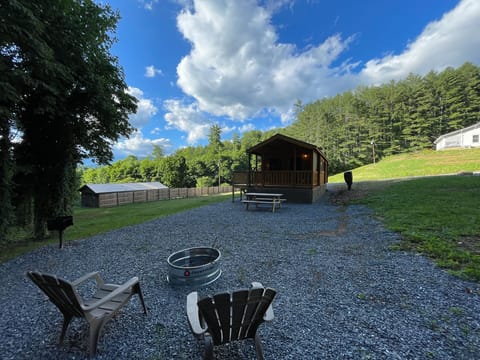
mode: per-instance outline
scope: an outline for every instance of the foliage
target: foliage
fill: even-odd
[[[480,281],[480,221],[480,209],[477,205],[480,201],[480,179],[476,176],[452,176],[448,177],[435,177],[419,179],[397,183],[390,186],[386,189],[361,201],[372,207],[377,214],[381,215],[388,227],[401,233],[404,241],[399,247],[405,249],[414,249],[434,258],[438,265],[449,269],[457,274],[476,281]]]
[[[209,187],[213,186],[214,182],[215,181],[211,178],[207,176],[201,176],[203,177],[198,177],[196,181],[196,187],[200,188],[203,187]]]
[[[183,156],[171,156],[164,158],[161,164],[162,178],[164,185],[175,188],[193,187],[187,173],[187,167],[185,159]]]
[[[121,136],[128,136],[132,130],[128,120],[128,114],[136,110],[135,99],[126,93],[127,87],[117,59],[109,52],[114,40],[113,35],[119,16],[107,6],[101,6],[90,0],[7,0],[0,5],[1,31],[0,54],[2,74],[6,74],[1,83],[1,90],[5,91],[7,101],[0,104],[2,139],[8,138],[13,131],[19,131],[21,141],[17,144],[0,144],[1,160],[8,156],[15,172],[11,181],[3,168],[6,162],[2,160],[2,179],[7,185],[15,206],[21,209],[33,208],[32,212],[23,210],[21,222],[29,222],[28,216],[33,215],[36,237],[41,238],[46,234],[46,217],[69,213],[76,189],[76,166],[85,157],[93,158],[102,164],[112,159],[111,144]]]

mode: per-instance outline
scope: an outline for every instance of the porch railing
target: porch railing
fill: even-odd
[[[319,180],[319,171],[306,171],[241,171],[234,172],[232,179],[233,185],[240,184],[250,186],[268,186],[291,187],[311,187],[320,185]]]

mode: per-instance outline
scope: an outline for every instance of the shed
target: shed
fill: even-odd
[[[131,203],[160,200],[169,198],[168,187],[159,182],[145,182],[141,183],[118,183],[96,184],[87,184],[78,189],[81,193],[81,205],[85,207],[111,207]]]
[[[436,150],[439,150],[451,148],[463,148],[480,147],[480,122],[472,125],[440,136],[433,142],[436,146]]]
[[[311,203],[319,199],[324,192],[328,181],[328,160],[321,150],[317,146],[281,134],[277,134],[248,149],[249,167],[247,171],[235,172],[233,178],[233,186],[248,191],[267,191],[285,194],[290,202]]]

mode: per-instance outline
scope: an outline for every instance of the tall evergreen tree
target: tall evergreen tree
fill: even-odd
[[[465,86],[465,103],[466,117],[464,121],[464,126],[472,125],[480,121],[480,68],[470,63],[466,63],[457,70],[461,72]]]
[[[444,71],[446,112],[448,119],[448,131],[462,129],[466,114],[465,109],[465,91],[464,84],[461,77],[456,69],[448,68]]]

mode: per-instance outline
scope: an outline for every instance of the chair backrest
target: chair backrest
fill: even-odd
[[[240,340],[248,338],[254,338],[258,327],[263,321],[263,317],[271,303],[277,291],[270,288],[253,288],[249,290],[240,290],[230,293],[222,293],[209,297],[204,298],[198,302],[199,310],[208,327],[208,331],[212,337],[214,345],[218,345],[235,340]]]
[[[29,271],[27,275],[49,298],[59,309],[64,314],[79,317],[84,317],[84,313],[80,305],[79,298],[75,289],[71,283],[65,280],[52,275]]]

